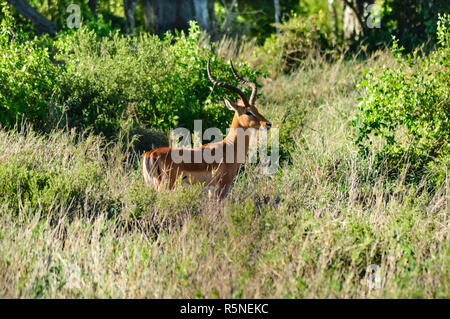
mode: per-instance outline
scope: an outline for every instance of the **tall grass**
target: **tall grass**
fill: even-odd
[[[247,164],[241,170],[228,198],[221,204],[209,199],[201,187],[182,188],[158,193],[144,186],[139,167],[139,155],[123,151],[119,143],[107,143],[100,137],[92,135],[79,136],[72,132],[56,131],[45,137],[28,130],[0,132],[0,296],[27,298],[124,298],[180,298],[318,298],[418,298],[449,298],[449,258],[448,181],[429,192],[422,184],[408,185],[401,176],[394,181],[373,168],[371,158],[362,161],[350,140],[353,132],[349,123],[356,109],[357,100],[362,93],[356,90],[356,84],[361,78],[360,70],[374,63],[394,63],[390,53],[380,52],[367,61],[343,60],[330,64],[318,60],[289,76],[281,76],[275,80],[263,80],[259,108],[280,130],[283,163],[275,175],[261,175],[255,165]],[[372,289],[368,286],[368,268],[371,264],[380,266],[380,286]]]

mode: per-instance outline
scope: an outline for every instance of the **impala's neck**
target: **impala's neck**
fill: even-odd
[[[244,140],[245,152],[244,156],[246,157],[249,149],[250,133],[248,129],[241,126],[238,119],[238,117],[235,113],[227,135],[223,141],[223,143],[230,146],[233,144],[236,155],[239,150],[237,149],[243,147],[239,144]]]

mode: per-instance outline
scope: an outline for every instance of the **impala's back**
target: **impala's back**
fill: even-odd
[[[249,145],[249,130],[254,129],[270,130],[272,124],[264,118],[254,106],[257,88],[255,83],[248,82],[240,77],[235,70],[231,62],[231,69],[233,74],[240,83],[253,89],[249,101],[240,88],[215,80],[210,71],[210,62],[208,61],[207,69],[208,77],[213,84],[227,89],[237,94],[240,98],[235,103],[225,98],[225,105],[235,113],[227,135],[221,142],[209,143],[195,149],[163,147],[154,149],[145,153],[143,159],[143,175],[147,186],[154,186],[158,190],[165,186],[172,188],[179,177],[183,183],[192,184],[203,183],[207,186],[215,188],[219,197],[223,198],[226,194],[247,154]]]

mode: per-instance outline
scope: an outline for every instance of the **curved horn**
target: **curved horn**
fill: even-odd
[[[233,64],[231,60],[230,59],[230,64],[232,72],[236,79],[242,84],[248,87],[252,87],[252,91],[249,102],[253,107],[254,104],[257,92],[257,88],[256,83],[252,82],[249,82],[240,77],[235,70]]]
[[[210,59],[208,59],[207,70],[208,76],[210,80],[213,84],[230,90],[236,93],[240,96],[246,107],[250,107],[248,106],[250,105],[246,97],[243,92],[236,87],[232,86],[228,84],[217,81],[211,74],[210,67]]]

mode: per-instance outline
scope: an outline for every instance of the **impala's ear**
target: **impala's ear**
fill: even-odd
[[[225,105],[226,105],[229,110],[236,111],[236,108],[235,108],[230,100],[226,98],[224,98]]]

